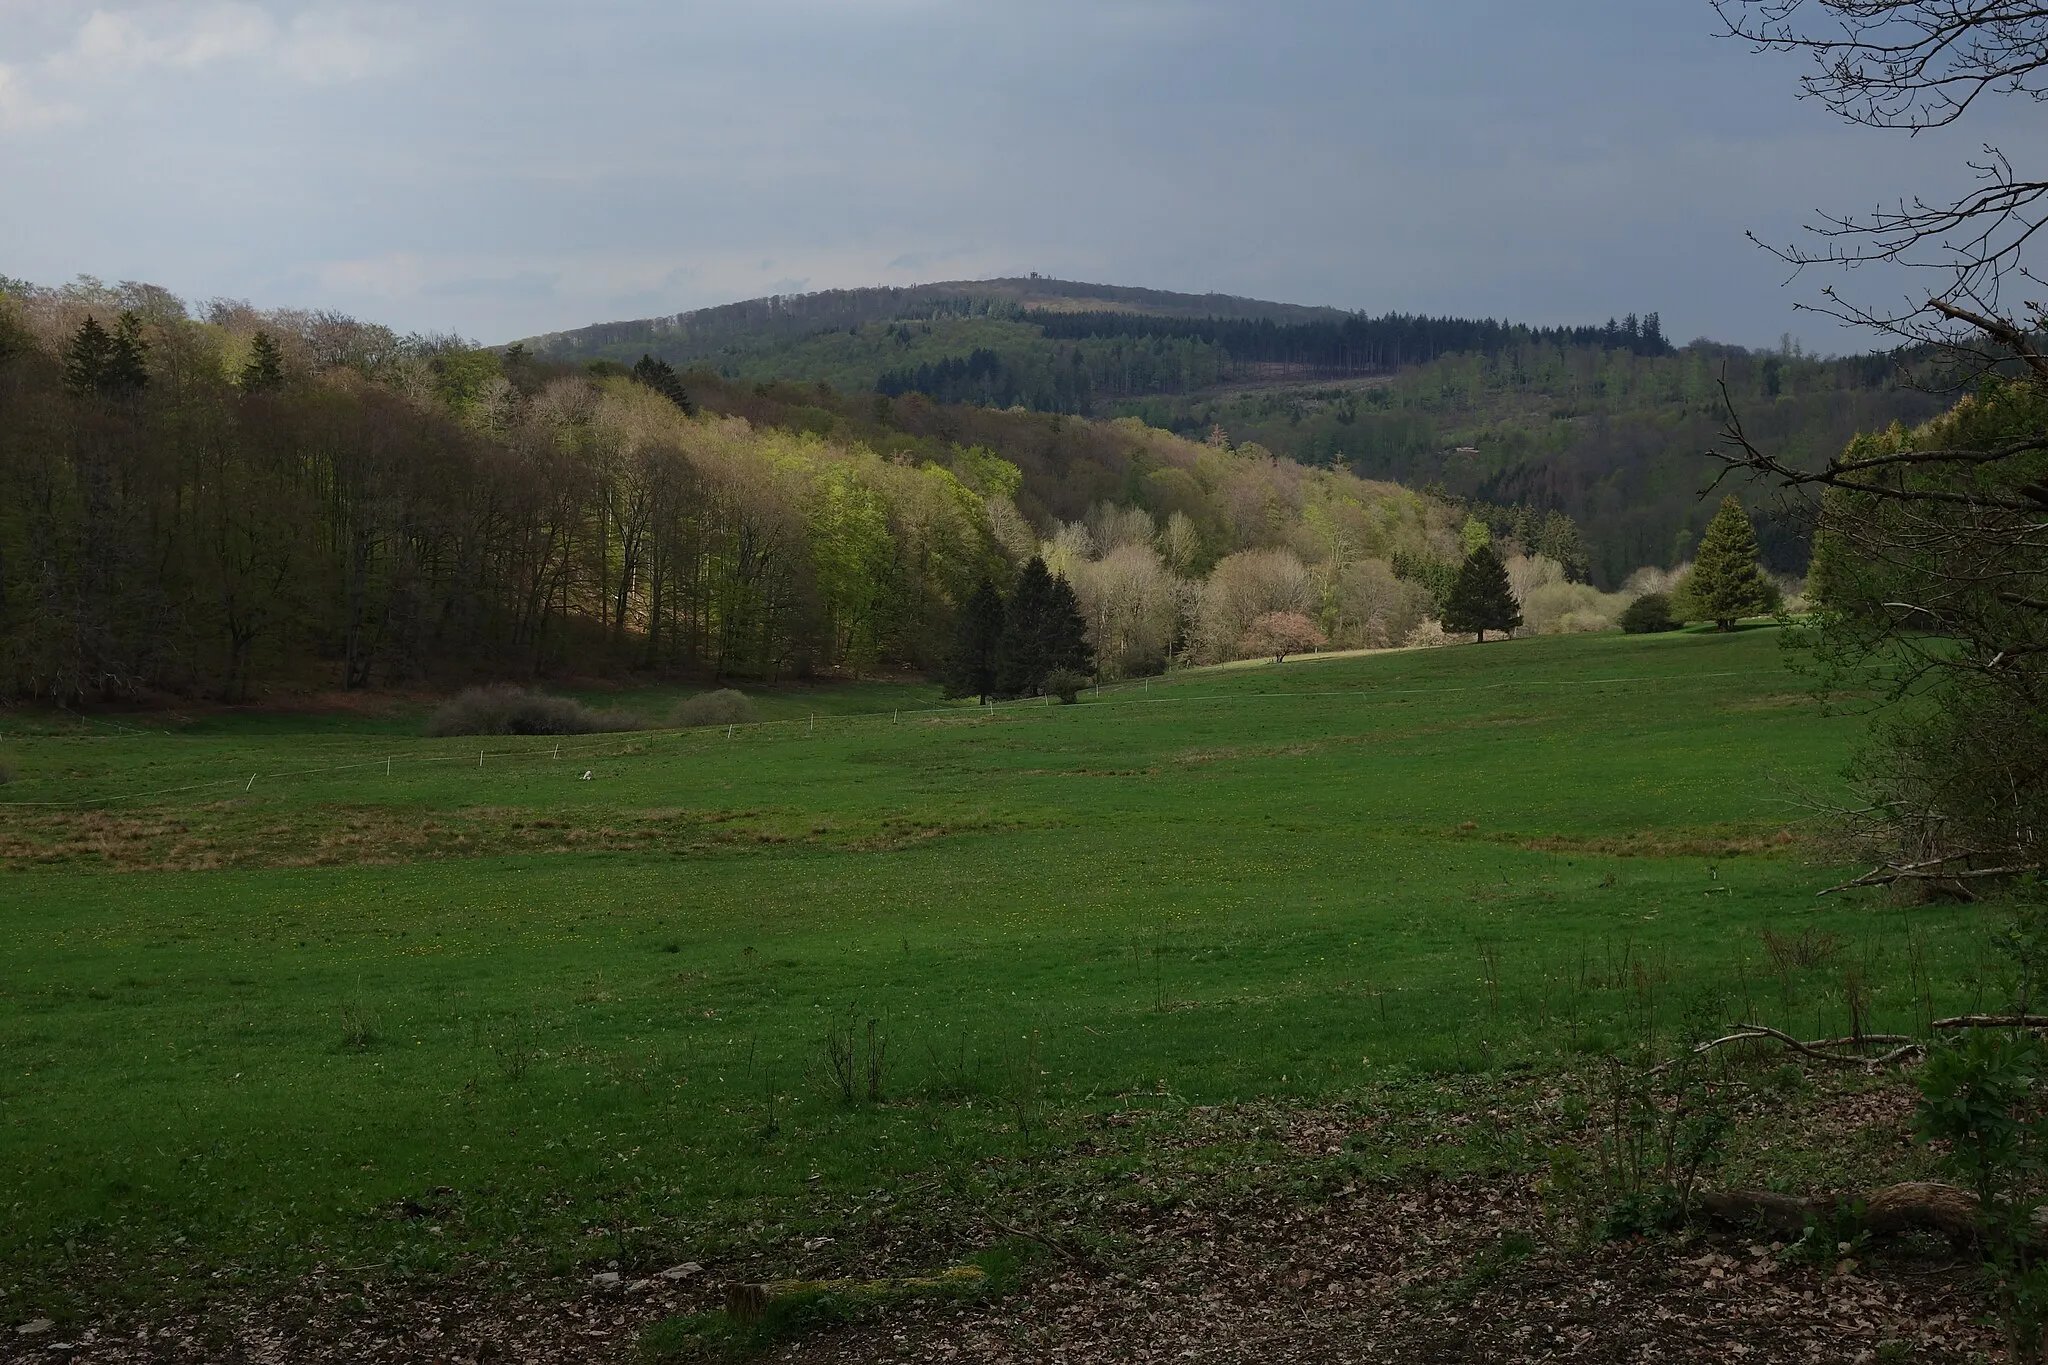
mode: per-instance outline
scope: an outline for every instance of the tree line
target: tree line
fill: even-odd
[[[1059,666],[1111,677],[1262,648],[1275,616],[1300,616],[1335,642],[1396,641],[1428,606],[1390,571],[1394,556],[1448,562],[1459,556],[1464,508],[1220,439],[1191,441],[1130,421],[1100,422],[781,385],[739,385],[657,361],[572,365],[318,313],[262,313],[229,301],[194,310],[159,288],[85,281],[65,289],[0,288],[0,695],[63,702],[169,693],[241,700],[278,688],[418,686],[563,673],[765,678],[893,666],[937,670],[951,653],[958,618],[984,582],[1011,601],[1035,558],[1073,600],[1088,653]],[[1042,689],[1044,670],[996,686]],[[1526,518],[1533,552],[1544,522]]]
[[[1383,372],[1431,362],[1448,353],[1494,356],[1511,348],[1532,345],[1562,347],[1589,346],[1648,356],[1672,354],[1657,312],[1608,320],[1604,326],[1539,327],[1493,320],[1389,313],[1378,317],[1355,315],[1338,320],[1284,323],[1269,319],[1218,317],[1187,319],[1117,311],[1033,310],[1020,313],[1021,320],[1037,326],[1045,337],[1056,340],[1127,338],[1199,340],[1226,353],[1226,365],[1273,364],[1304,367],[1333,375]]]

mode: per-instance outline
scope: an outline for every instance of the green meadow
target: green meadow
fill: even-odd
[[[882,683],[769,697],[763,725],[562,739],[420,740],[420,717],[10,718],[0,741],[0,1086],[0,1315],[268,1284],[316,1266],[398,1275],[491,1268],[559,1274],[613,1261],[670,1264],[748,1226],[795,1236],[856,1206],[1064,1149],[1092,1116],[1266,1097],[1318,1101],[1429,1074],[1556,1070],[1701,1010],[1822,1034],[1849,1029],[1848,1000],[1868,994],[1865,1028],[1907,1030],[1994,992],[1978,911],[1815,893],[1848,875],[1815,836],[1809,803],[1835,793],[1862,722],[1824,715],[1789,668],[1775,629],[1713,635],[1563,637],[1193,672],[1090,694],[1075,706],[943,707],[930,687]],[[623,699],[660,715],[673,693]]]

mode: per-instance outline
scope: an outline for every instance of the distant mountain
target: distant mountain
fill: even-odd
[[[934,318],[1015,318],[1026,311],[1063,312],[1102,311],[1164,318],[1257,320],[1289,325],[1339,321],[1349,316],[1344,310],[1265,301],[1220,294],[1196,294],[1030,277],[942,282],[914,286],[832,290],[793,295],[776,295],[654,318],[604,323],[524,339],[527,348],[554,360],[631,359],[646,351],[677,365],[723,354],[764,350],[813,335],[891,321],[928,321]]]

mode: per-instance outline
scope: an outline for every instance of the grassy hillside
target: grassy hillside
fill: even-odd
[[[1903,920],[1814,892],[1838,876],[1803,840],[1794,796],[1832,783],[1853,731],[1798,696],[1771,630],[1724,635],[1574,637],[1180,674],[1058,706],[932,709],[928,690],[873,684],[849,711],[785,698],[775,721],[748,729],[563,740],[420,741],[391,728],[250,718],[9,724],[0,832],[8,888],[0,924],[0,1245],[9,1317],[259,1287],[324,1263],[370,1279],[656,1267],[734,1247],[912,1226],[927,1257],[965,1237],[979,1202],[1030,1178],[1039,1157],[1083,1156],[1104,1118],[1263,1096],[1329,1101],[1423,1075],[1557,1069],[1701,1006],[1822,1033],[1844,1030],[1840,973],[1853,962],[1868,1029],[1901,1028],[1981,994],[1975,913],[1930,906]],[[885,1046],[871,1102],[864,1072],[849,1100],[833,1077],[834,1039],[868,1048],[868,1020]],[[1345,1157],[1387,1172],[1450,1159],[1450,1148],[1388,1143]],[[1820,945],[1804,967],[1772,958],[1764,929]]]

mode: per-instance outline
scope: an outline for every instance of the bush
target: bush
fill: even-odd
[[[1635,634],[1664,632],[1679,629],[1682,623],[1673,616],[1671,599],[1663,593],[1648,593],[1638,598],[1627,607],[1618,620],[1624,632]]]
[[[426,731],[431,738],[467,735],[568,735],[624,731],[642,728],[643,722],[622,712],[597,712],[572,699],[555,697],[504,684],[466,689],[435,711]]]
[[[742,692],[732,689],[722,689],[685,699],[677,704],[670,716],[671,727],[681,728],[754,723],[758,718],[755,706]]]
[[[1091,685],[1091,681],[1086,675],[1071,669],[1058,668],[1048,672],[1042,682],[1044,694],[1058,697],[1063,704],[1071,704],[1077,701],[1079,691]]]

